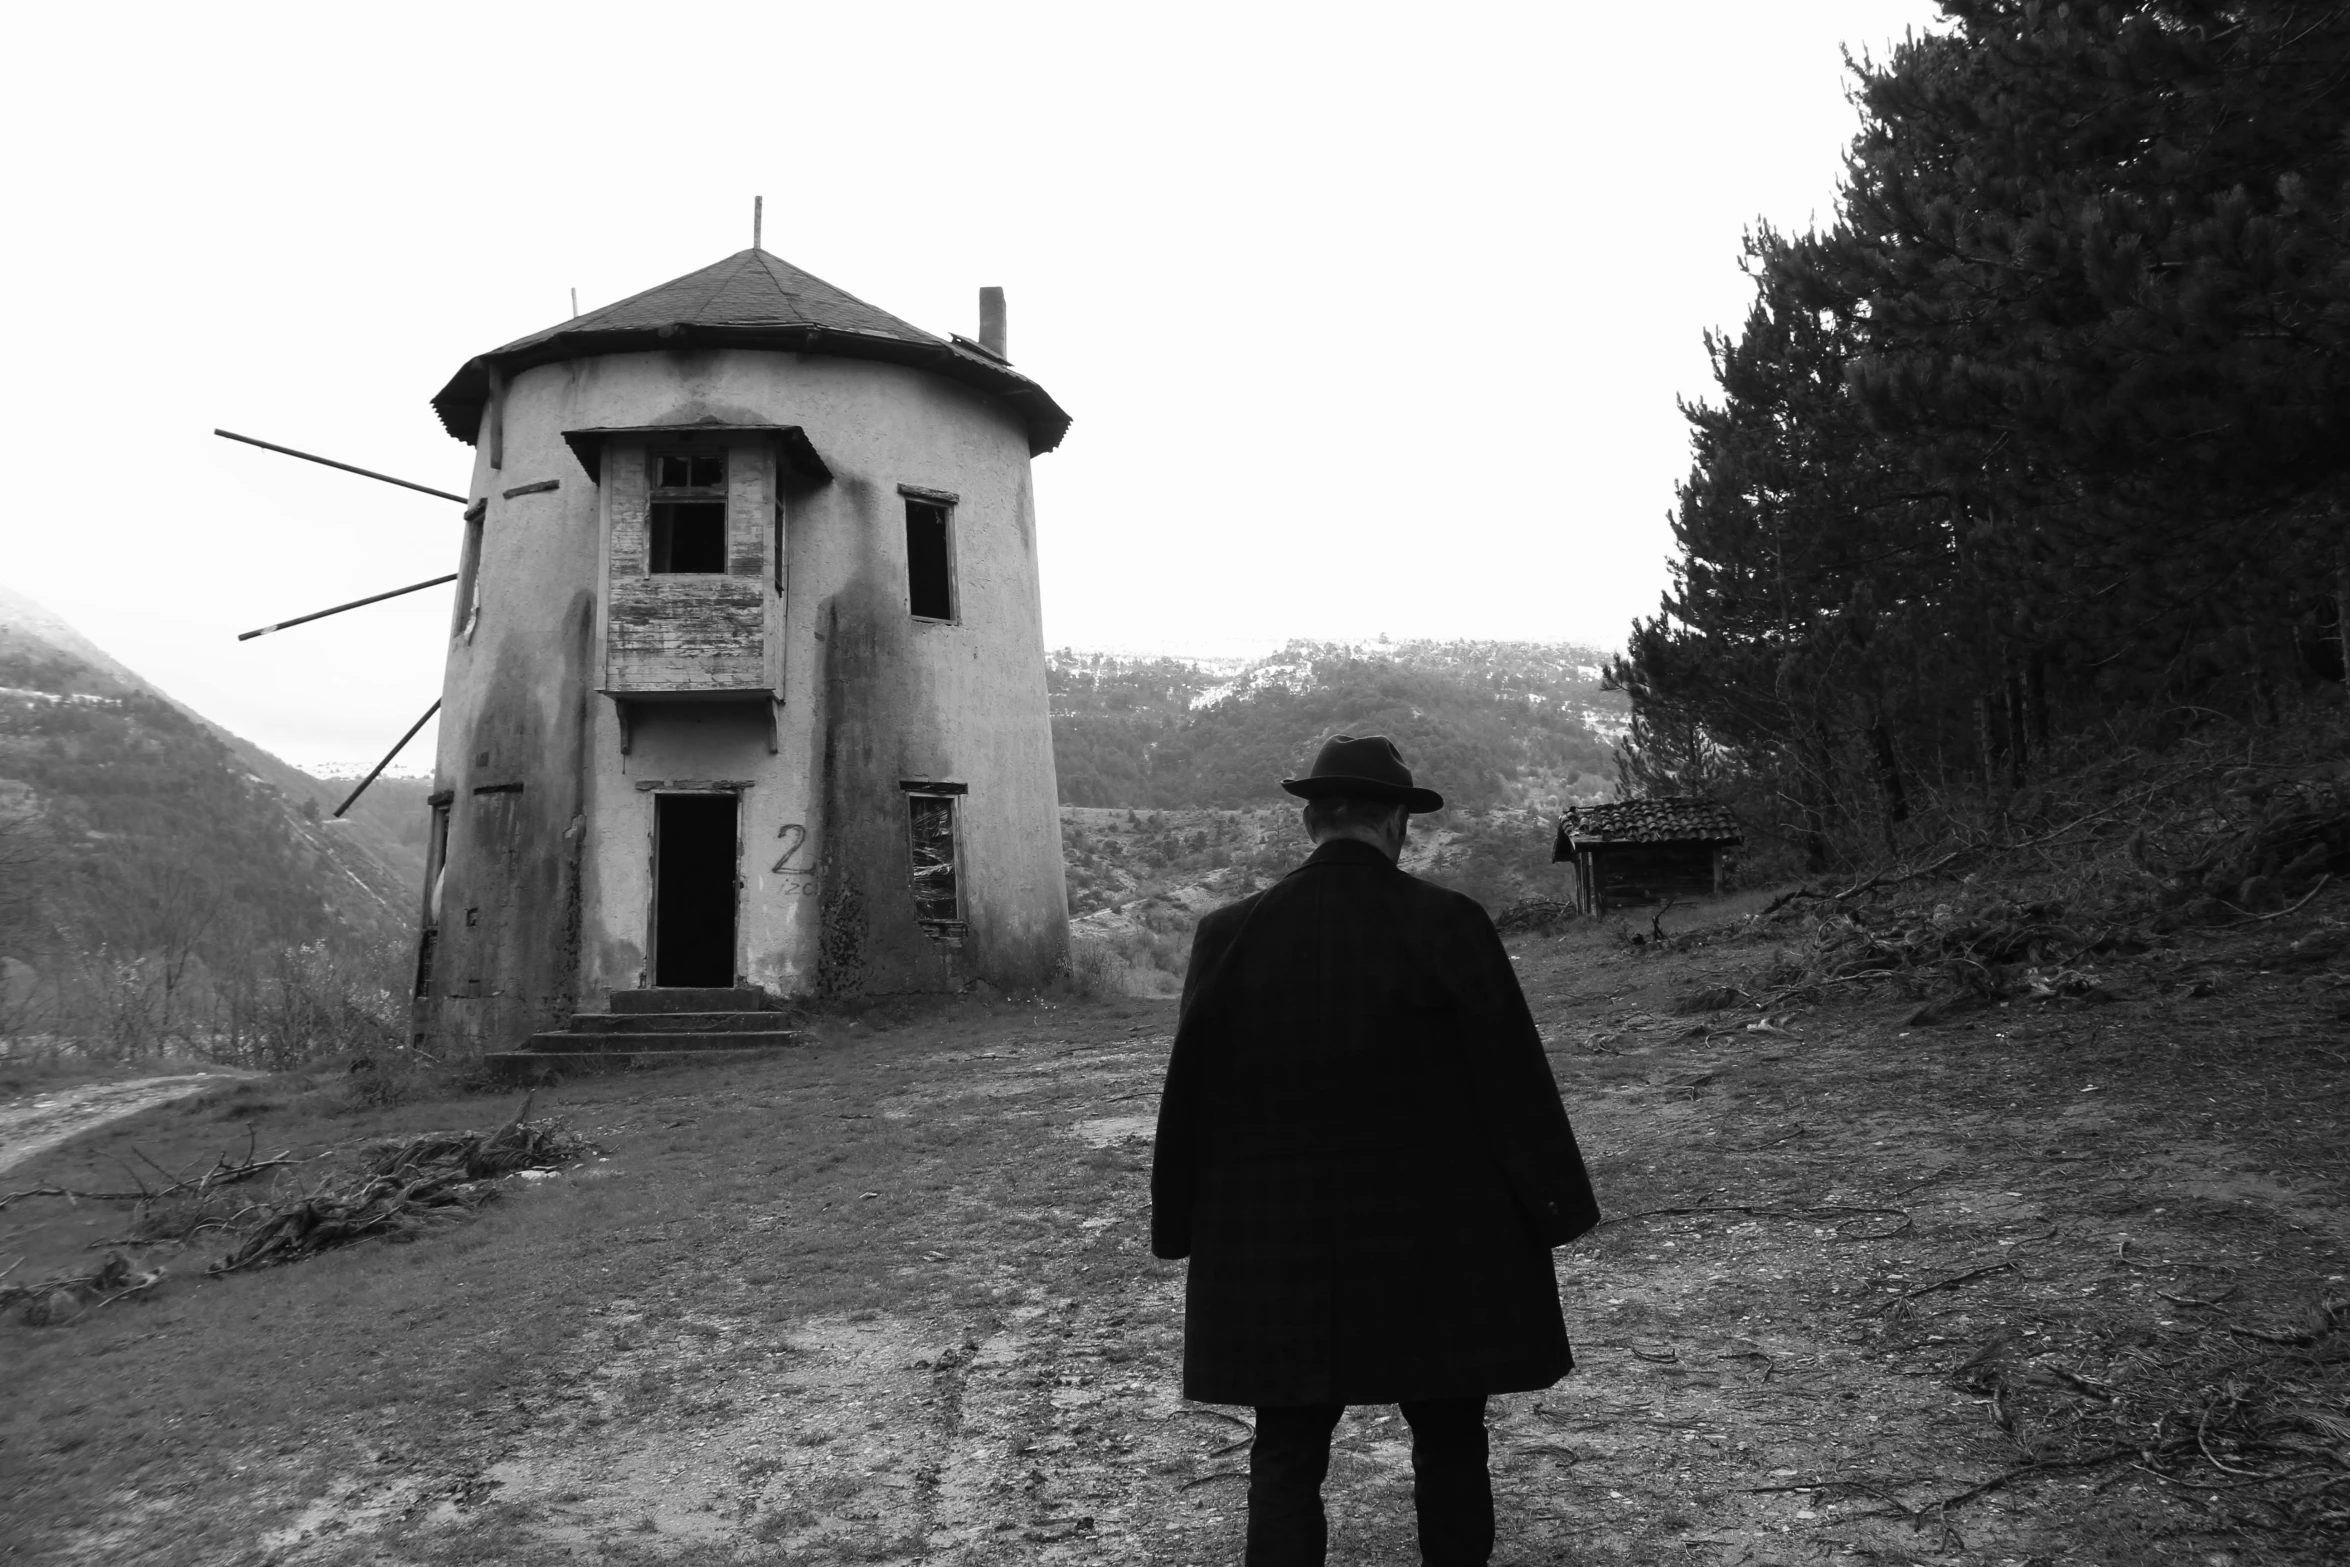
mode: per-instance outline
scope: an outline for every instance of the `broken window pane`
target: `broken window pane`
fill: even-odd
[[[948,509],[936,503],[907,499],[906,524],[910,613],[916,617],[943,620],[954,619],[954,603]]]
[[[954,801],[948,797],[913,795],[907,797],[912,855],[912,885],[918,916],[924,920],[953,921],[960,919],[954,825]]]

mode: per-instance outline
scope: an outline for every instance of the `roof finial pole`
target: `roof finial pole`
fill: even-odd
[[[763,196],[754,196],[753,236],[753,248],[759,250],[762,246],[763,212]]]
[[[573,318],[577,318],[579,314],[576,285],[570,288],[571,304],[571,313]]]

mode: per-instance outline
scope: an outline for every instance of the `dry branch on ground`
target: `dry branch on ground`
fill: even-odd
[[[232,1160],[225,1152],[217,1158],[212,1168],[196,1176],[181,1176],[159,1170],[167,1179],[163,1186],[150,1189],[135,1171],[126,1170],[131,1176],[134,1190],[114,1192],[80,1190],[54,1186],[42,1186],[0,1195],[0,1211],[20,1200],[33,1197],[57,1197],[72,1201],[138,1202],[149,1205],[167,1199],[189,1196],[201,1197],[226,1186],[238,1184],[270,1170],[288,1167],[303,1162],[290,1157],[290,1150],[267,1159],[254,1159],[253,1135],[249,1132],[249,1149],[241,1159]]]
[[[359,1171],[325,1178],[309,1190],[267,1206],[236,1247],[207,1270],[215,1276],[296,1261],[368,1237],[412,1230],[442,1219],[462,1217],[497,1196],[499,1178],[522,1170],[561,1168],[595,1149],[557,1120],[527,1121],[528,1099],[514,1120],[486,1135],[461,1132],[435,1133],[373,1147]]]
[[[232,1249],[205,1270],[214,1276],[298,1261],[361,1239],[412,1231],[440,1220],[463,1217],[498,1195],[502,1178],[520,1171],[561,1169],[598,1150],[556,1119],[530,1121],[528,1098],[514,1119],[488,1133],[436,1132],[371,1144],[305,1188],[283,1189],[256,1197],[228,1192],[260,1175],[276,1171],[282,1186],[287,1170],[310,1161],[284,1153],[269,1158],[220,1156],[203,1172],[180,1176],[156,1166],[162,1183],[150,1185],[130,1169],[132,1190],[102,1191],[43,1186],[5,1195],[0,1205],[36,1196],[136,1205],[129,1234],[93,1242],[90,1249],[115,1248],[94,1271],[72,1271],[26,1284],[0,1284],[0,1312],[20,1309],[32,1325],[62,1323],[89,1309],[152,1290],[165,1279],[166,1269],[149,1258],[133,1261],[123,1251],[141,1248],[168,1253],[212,1232],[233,1236]]]

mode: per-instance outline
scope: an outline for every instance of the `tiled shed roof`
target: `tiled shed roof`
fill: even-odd
[[[1011,405],[1028,429],[1032,453],[1055,448],[1071,421],[1040,385],[974,344],[938,337],[883,311],[756,247],[628,298],[521,338],[467,362],[432,401],[448,433],[472,444],[488,401],[491,369],[510,375],[535,365],[605,353],[711,346],[767,347],[913,365],[993,393]]]
[[[1658,798],[1572,808],[1563,814],[1558,828],[1558,849],[1562,856],[1572,848],[1612,844],[1691,842],[1741,844],[1742,836],[1738,820],[1729,808],[1698,796],[1669,796]]]

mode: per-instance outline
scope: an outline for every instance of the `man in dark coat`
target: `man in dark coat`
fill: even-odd
[[[1183,1377],[1187,1398],[1255,1406],[1246,1567],[1321,1563],[1327,1534],[1320,1498],[1331,1434],[1346,1404],[1399,1403],[1413,1433],[1414,1493],[1424,1562],[1433,1567],[1486,1563],[1495,1532],[1483,1420],[1487,1395],[1549,1387],[1572,1367],[1549,1251],[1597,1223],[1598,1213],[1560,1095],[1505,949],[1481,906],[1397,868],[1410,812],[1441,809],[1441,797],[1417,786],[1390,740],[1340,736],[1325,744],[1309,776],[1282,786],[1302,798],[1315,852],[1277,885],[1208,915],[1198,927],[1159,1116],[1152,1186],[1155,1255],[1189,1260]]]

